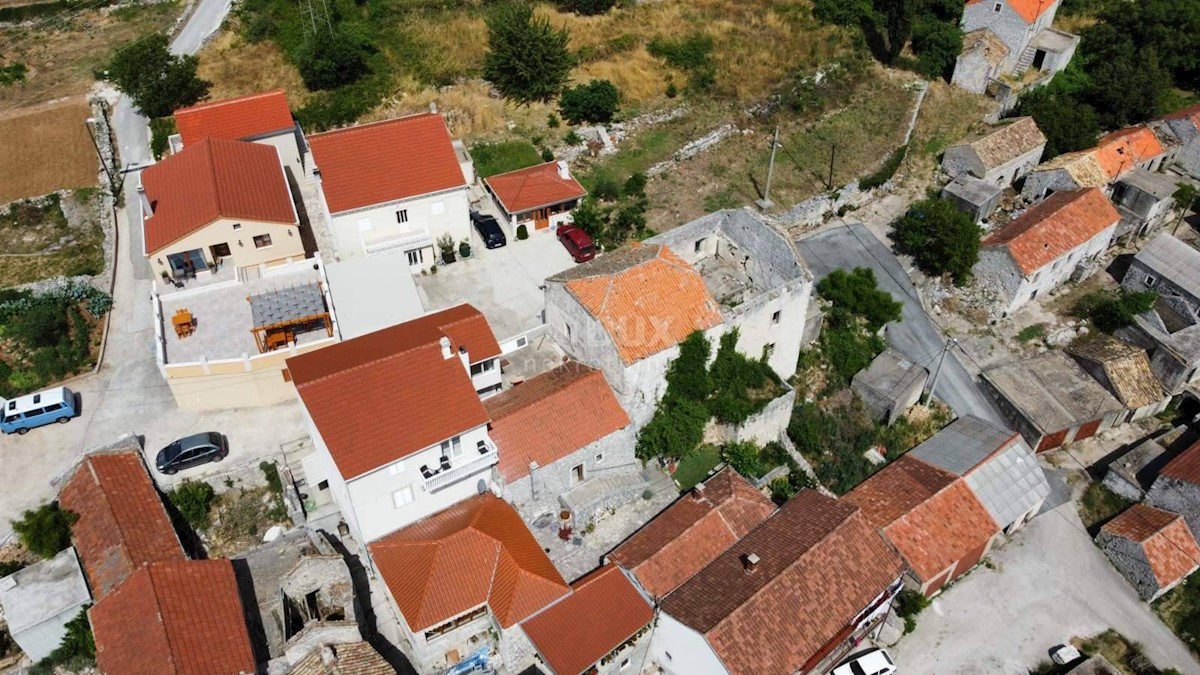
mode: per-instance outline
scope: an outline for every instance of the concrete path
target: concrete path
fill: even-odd
[[[1159,668],[1173,667],[1186,674],[1200,673],[1200,665],[1185,646],[1136,595],[1132,587],[1120,576],[1088,536],[1071,502],[1036,518],[1010,542],[989,556],[996,569],[981,566],[952,586],[917,618],[918,628],[891,650],[900,672],[969,675],[1026,675],[1028,669],[1047,659],[1049,649],[1074,637],[1088,637],[1112,628],[1144,646],[1146,653]]]
[[[888,344],[912,361],[928,368],[932,374],[945,343],[944,335],[921,306],[916,290],[900,262],[865,225],[853,224],[824,231],[797,242],[802,256],[818,281],[834,270],[866,267],[874,270],[879,287],[903,303],[902,321],[888,326],[886,334]],[[944,360],[934,394],[952,408],[957,415],[973,414],[1007,427],[1006,421],[963,366],[954,352],[950,352]]]

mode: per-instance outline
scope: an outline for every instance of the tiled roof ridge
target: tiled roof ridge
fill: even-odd
[[[580,362],[573,360],[569,360],[554,369],[538,375],[525,382],[526,385],[538,378],[551,375],[557,370],[568,368],[582,374],[571,374],[563,380],[557,388],[542,397],[532,396],[526,399],[518,400],[516,404],[507,404],[499,419],[510,417],[532,406],[541,404],[564,393],[568,388],[597,377],[603,377],[603,373]],[[497,397],[491,397],[490,401]]]
[[[310,137],[328,138],[336,135],[348,135],[353,132],[390,124],[433,116],[439,116],[439,113],[429,112],[420,112],[411,114],[362,124],[356,124],[313,134]]]
[[[245,102],[281,94],[286,95],[286,91],[281,88],[277,88],[271,90],[235,97],[200,103],[189,107],[178,110],[176,113],[182,112],[187,113],[203,110],[209,110],[227,105]]]
[[[171,632],[167,629],[167,625],[162,613],[162,599],[160,593],[160,589],[154,573],[154,565],[150,563],[145,563],[141,569],[145,571],[147,575],[154,600],[156,617],[159,625],[163,632],[164,637],[168,645],[167,656],[173,672],[175,669],[175,662],[176,646],[173,642]]]
[[[907,523],[907,519],[922,507],[948,491],[954,489],[959,481],[966,482],[963,477],[913,455],[910,459],[923,465],[927,468],[951,479],[920,502],[916,507],[905,512],[898,518],[888,525],[888,527],[898,522]],[[978,502],[979,498],[971,488],[967,486],[968,493]],[[994,517],[984,508],[988,518],[992,523],[996,524]],[[905,456],[909,456],[907,452]]]
[[[386,354],[372,360],[319,376],[301,383],[299,387],[305,387],[350,373],[374,367],[392,360],[415,353],[419,350],[439,346],[435,343],[424,343],[399,351]]]
[[[93,462],[89,458],[87,465],[95,483],[104,496],[105,507],[118,529],[123,548],[128,552],[130,539],[126,527],[130,523],[123,523],[122,519],[118,517],[112,505],[113,501],[110,491],[106,487],[106,482],[101,480],[95,471]],[[159,505],[163,510],[163,515],[170,519],[165,508],[161,503],[162,498],[159,494],[158,489],[150,477],[147,470],[138,452],[139,456],[135,458],[146,475],[147,480],[150,484],[151,489],[159,500]],[[172,527],[172,532],[176,543],[182,551],[182,545],[179,541],[178,535]],[[132,449],[120,452],[107,453],[113,455],[122,454],[126,452],[133,453]],[[143,563],[143,568],[151,563]]]
[[[962,475],[965,477],[972,474],[989,461],[1004,451],[1013,446],[1016,441],[1021,435],[1017,432],[1013,432],[1005,441],[999,444],[974,466]]]

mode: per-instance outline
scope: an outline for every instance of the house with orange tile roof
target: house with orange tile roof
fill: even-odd
[[[1164,116],[1161,121],[1169,130],[1179,145],[1175,158],[1175,166],[1185,173],[1195,178],[1200,178],[1200,104],[1194,104]]]
[[[982,241],[979,259],[973,270],[977,285],[994,289],[998,294],[995,312],[1005,316],[1041,295],[1051,292],[1079,273],[1106,250],[1121,219],[1119,214],[1101,190],[1093,187],[1089,189],[1058,192],[991,233]]]
[[[525,224],[530,234],[542,230],[553,232],[561,225],[571,223],[571,213],[587,192],[572,175],[566,161],[558,160],[488,177],[483,180],[485,188],[500,211],[502,221],[508,225],[510,241],[514,240],[518,225]]]
[[[843,497],[844,501],[860,507],[868,520],[895,547],[908,563],[910,585],[928,597],[935,595],[945,585],[966,573],[981,561],[1001,532],[1001,527],[963,477],[907,453],[861,483]]]
[[[1112,563],[1130,583],[1145,602],[1152,602],[1182,582],[1200,567],[1200,546],[1180,515],[1144,504],[1135,504],[1105,524],[1096,538],[1096,542]]]
[[[188,147],[141,172],[139,190],[143,255],[148,259],[153,273],[171,284],[213,278],[224,268],[243,277],[249,268],[261,269],[307,257],[299,232],[299,220],[278,151],[274,147],[212,137]]]
[[[521,623],[521,627],[535,649],[541,665],[553,675],[613,675],[637,669],[645,660],[649,642],[646,636],[654,618],[654,610],[618,567],[610,563],[584,576],[571,584],[572,593]]]
[[[906,564],[873,528],[864,510],[845,500],[804,489],[662,600],[650,648],[654,664],[668,674],[721,673],[752,675],[763,673],[826,673],[880,626],[901,586]]]
[[[644,525],[608,554],[607,558],[629,572],[640,587],[651,598],[660,599],[676,589],[775,512],[775,504],[732,468],[725,467],[681,497]]]
[[[601,506],[616,506],[640,497],[649,484],[639,476],[643,465],[634,455],[636,436],[629,417],[616,399],[602,372],[571,360],[484,401],[489,418],[489,435],[496,444],[500,458],[494,473],[500,494],[532,522],[545,515],[553,516],[563,510],[570,511],[575,530],[586,527]]]
[[[410,524],[368,544],[370,563],[400,613],[402,628],[411,647],[410,655],[418,672],[445,672],[482,647],[494,644],[505,663],[518,663],[526,638],[517,625],[571,594],[571,590],[511,504],[486,491]]]
[[[1194,537],[1200,533],[1200,442],[1195,442],[1168,462],[1159,472],[1146,494],[1145,504],[1183,516]]]
[[[1030,172],[1022,189],[1022,196],[1029,201],[1038,201],[1055,192],[1093,188],[1100,188],[1107,193],[1114,182],[1140,167],[1154,173],[1167,164],[1172,154],[1149,126],[1134,126],[1112,132],[1100,138],[1095,147],[1060,155],[1040,164]]]
[[[437,241],[447,236],[456,245],[470,237],[468,188],[474,181],[473,165],[463,146],[453,140],[441,114],[429,112],[310,135],[306,138],[312,156],[311,177],[318,187],[320,212],[313,219],[329,230],[333,249],[330,253],[337,261],[390,253],[403,254],[411,270],[418,273],[440,263]]]
[[[976,93],[995,95],[997,86],[1004,91],[1001,103],[1015,102],[1015,92],[1035,82],[1043,84],[1068,65],[1081,38],[1051,27],[1062,0],[966,0],[960,25],[964,33],[964,50],[957,60],[951,83]]]
[[[734,328],[738,330],[737,350],[754,358],[764,357],[782,381],[793,375],[805,329],[813,279],[791,242],[771,225],[744,209],[718,212],[562,272],[546,280],[546,326],[553,340],[574,359],[603,371],[636,425],[646,423],[665,387],[665,371],[678,352],[678,344],[693,332],[700,331],[715,345],[720,335]],[[757,435],[762,443],[772,438],[779,419],[770,418]]]
[[[310,496],[324,512],[340,511],[356,542],[364,545],[479,493],[491,485],[491,468],[498,463],[497,449],[488,432],[489,415],[480,399],[479,379],[498,372],[499,345],[483,315],[471,305],[460,305],[287,360],[288,372],[298,391],[315,450],[301,460],[307,484],[313,486]]]
[[[175,111],[173,115],[178,133],[171,136],[170,143],[173,154],[209,138],[244,141],[271,146],[277,149],[290,182],[294,184],[305,179],[305,142],[298,123],[292,117],[284,90],[273,90],[243,96],[202,103]]]

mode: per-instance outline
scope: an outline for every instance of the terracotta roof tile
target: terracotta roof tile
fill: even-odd
[[[994,31],[985,28],[976,30],[966,33],[963,37],[963,44],[962,53],[981,52],[986,61],[993,66],[1000,64],[1009,54],[1009,49]]]
[[[544,661],[556,675],[579,675],[648,625],[655,615],[651,607],[616,565],[609,564],[574,582],[570,595],[523,622],[522,627]]]
[[[485,178],[485,182],[500,202],[505,211],[510,214],[516,214],[582,197],[588,193],[568,172],[566,179],[560,176],[558,163],[554,161]]]
[[[302,400],[344,479],[359,476],[488,422],[488,418],[467,371],[457,355],[459,347],[466,347],[473,362],[500,355],[499,345],[482,315],[471,305],[462,305],[289,359],[286,364]],[[452,357],[444,360],[439,341],[443,335],[451,340]],[[362,405],[368,398],[372,405]]]
[[[297,217],[276,148],[272,146],[220,139],[209,139],[190,146],[141,172],[141,182],[154,214],[144,219],[145,253],[152,254],[221,218],[283,224],[296,224]]]
[[[1139,126],[1122,129],[1110,133],[1100,139],[1093,153],[1110,178],[1114,180],[1134,168],[1139,163],[1145,162],[1164,153],[1164,149],[1151,129]]]
[[[502,627],[506,628],[528,617],[568,593],[569,588],[512,506],[490,493],[484,493],[415,523],[370,544],[370,554],[411,630],[423,631],[486,604]]]
[[[1182,516],[1139,503],[1132,506],[1102,526],[1102,531],[1140,544],[1159,588],[1167,587],[1192,573],[1200,563],[1200,548]]]
[[[232,140],[248,140],[294,129],[294,123],[285,94],[281,89],[246,96],[215,101],[177,110],[174,114],[177,128],[185,147],[199,142],[207,138],[218,138]]]
[[[393,675],[396,671],[368,642],[356,642],[354,643],[329,645],[323,648],[314,650],[291,669],[289,675]],[[327,663],[322,652],[327,649],[333,659]]]
[[[1160,475],[1182,481],[1200,485],[1200,441],[1197,441],[1173,459],[1160,470]]]
[[[442,191],[466,187],[466,180],[458,161],[449,132],[442,117],[434,112],[415,115],[311,135],[307,139],[316,165],[320,170],[322,189],[332,214]]]
[[[1032,117],[1020,117],[993,130],[969,144],[987,169],[1000,166],[1045,144],[1046,140]]]
[[[1198,129],[1200,129],[1200,103],[1180,109],[1164,116],[1163,119],[1168,120],[1189,120]]]
[[[628,425],[631,420],[617,401],[603,374],[599,371],[572,361],[533,378],[505,392],[484,400],[484,406],[491,420],[490,435],[500,451],[498,469],[506,481],[512,482],[529,475],[531,461],[545,467]]]
[[[1084,190],[1057,192],[990,235],[982,242],[983,246],[1003,246],[1007,248],[1014,261],[1024,274],[1029,275],[1056,260],[1071,250],[1087,242],[1108,228],[1117,224],[1121,217],[1107,197],[1097,187]]]
[[[142,568],[112,593],[94,606],[89,615],[95,638],[97,666],[104,673],[174,674],[219,675],[256,672],[256,662],[249,636],[232,563],[227,560],[186,560],[171,562],[156,562]]]
[[[732,469],[727,467],[679,499],[632,535],[608,555],[611,559],[632,572],[644,589],[654,597],[663,597],[686,581],[777,510],[773,502]]]
[[[666,246],[637,244],[577,266],[546,281],[562,282],[591,315],[597,318],[611,337],[623,362],[630,364],[676,345],[695,330],[706,330],[721,323],[722,318],[716,302],[708,291],[700,274]]]
[[[1055,4],[1049,0],[1003,0],[1019,15],[1028,23],[1032,24],[1048,9]],[[966,0],[966,5],[969,6],[984,2],[985,0]],[[993,0],[986,0],[989,4]]]
[[[829,641],[837,638],[858,614],[872,605],[903,572],[904,563],[870,525],[857,507],[811,490],[804,490],[660,603],[662,611],[703,634],[731,674],[794,673],[820,653]],[[752,553],[760,558],[752,573],[746,573],[744,560]]]
[[[928,581],[971,552],[981,547],[1001,530],[962,478],[906,454],[872,476],[848,493],[843,499],[861,507],[872,525],[880,529],[905,558],[921,581]]]
[[[101,599],[148,562],[182,560],[186,557],[160,497],[150,478],[139,450],[88,455],[63,486],[59,498],[62,508],[80,515],[72,530],[72,538],[95,598]]]
[[[1113,392],[1126,407],[1136,410],[1163,400],[1166,394],[1160,382],[1153,374],[1146,351],[1103,333],[1097,333],[1070,345],[1068,351],[1076,356],[1098,364],[1102,370]]]

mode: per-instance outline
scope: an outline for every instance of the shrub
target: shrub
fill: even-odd
[[[559,0],[557,4],[562,11],[571,12],[582,15],[596,15],[605,13],[615,5],[615,0]]]
[[[563,118],[573,125],[583,122],[600,123],[609,123],[618,107],[619,101],[619,91],[613,83],[607,80],[594,80],[585,84],[581,84],[563,91],[559,101],[559,108]]]
[[[755,444],[746,442],[724,444],[721,448],[721,459],[741,475],[753,478],[759,478],[772,468],[767,466],[760,454],[760,449]]]
[[[516,232],[516,236],[517,240],[524,240],[528,239],[528,233],[527,226],[523,223],[518,225]]]
[[[1137,315],[1149,311],[1153,306],[1158,297],[1156,292],[1129,292],[1122,289],[1117,293],[1106,291],[1096,291],[1088,293],[1078,300],[1072,311],[1081,318],[1085,318],[1102,331],[1110,333],[1133,324]]]
[[[282,482],[277,465],[273,462],[264,460],[260,463],[258,468],[263,475],[266,483],[271,492],[275,494],[283,494],[283,489]]]
[[[49,674],[58,672],[60,665],[64,670],[73,671],[80,669],[72,666],[82,666],[95,665],[95,643],[87,613],[90,604],[82,607],[77,615],[64,626],[65,632],[58,646],[30,670],[31,675],[43,673]]]
[[[1046,332],[1046,328],[1044,323],[1037,323],[1024,328],[1017,334],[1016,339],[1022,343],[1026,343],[1044,337]]]
[[[778,378],[766,362],[759,359],[750,359],[736,349],[738,331],[734,329],[721,336],[718,350],[709,373],[713,390],[708,402],[709,413],[719,421],[726,424],[740,424],[763,409],[781,390]]]
[[[14,62],[4,66],[0,66],[0,86],[4,86],[19,83],[24,81],[26,77],[28,69],[26,64],[22,62]]]
[[[879,169],[863,178],[859,182],[859,188],[862,190],[871,190],[880,187],[890,180],[899,168],[905,158],[908,145],[903,145],[893,151],[889,155],[883,164]]]
[[[877,331],[886,324],[901,319],[902,303],[895,300],[885,291],[879,290],[873,270],[869,268],[856,268],[849,273],[842,269],[836,269],[818,283],[817,290],[821,297],[832,304],[831,323],[841,327],[850,324],[847,314],[863,318],[869,331]]]
[[[645,197],[645,189],[648,182],[648,178],[646,174],[642,172],[635,172],[625,181],[624,188],[624,195],[631,197]]]
[[[205,530],[211,525],[210,512],[212,503],[215,498],[215,491],[207,482],[199,481],[184,480],[179,486],[168,492],[168,499],[188,524],[196,530]]]
[[[555,157],[552,151],[548,148],[543,148],[541,151],[541,159],[545,162],[549,162],[554,161]]]
[[[488,51],[485,57],[483,75],[506,97],[522,103],[550,100],[559,94],[569,75],[574,60],[567,49],[569,36],[567,31],[553,28],[545,17],[534,17],[532,6],[521,3],[509,3],[500,6],[491,12],[486,21],[488,29]]]
[[[651,55],[662,59],[670,65],[689,74],[689,87],[695,91],[703,91],[709,89],[715,82],[716,68],[710,57],[715,45],[712,37],[702,33],[696,33],[690,36],[674,40],[663,38],[656,38],[649,43],[648,50]],[[670,92],[674,84],[668,83],[668,97],[673,97]]]
[[[371,47],[363,40],[343,30],[339,29],[331,33],[327,31],[318,31],[309,37],[304,45],[296,55],[296,64],[306,87],[314,91],[329,90],[354,83],[369,71],[367,60],[371,52]]]
[[[69,327],[64,303],[46,298],[42,296],[24,311],[15,315],[10,323],[11,335],[31,348],[48,347],[54,346],[67,336]]]
[[[563,137],[563,142],[570,146],[576,146],[582,144],[583,140],[576,131],[573,129],[567,132]]]
[[[670,392],[676,395],[696,401],[705,401],[711,393],[712,383],[708,373],[707,364],[711,349],[709,342],[702,332],[694,331],[680,343],[680,353],[668,368],[665,378]]]
[[[116,51],[106,68],[106,77],[128,95],[142,114],[152,119],[168,116],[178,108],[196,103],[208,93],[210,83],[197,77],[198,59],[193,55],[172,55],[168,48],[168,38],[162,34],[153,34],[129,44]]]
[[[606,231],[608,220],[608,212],[600,207],[593,195],[589,194],[583,198],[579,204],[572,212],[572,218],[573,224],[581,228],[594,240],[598,240]]]
[[[635,452],[638,459],[647,460],[655,457],[672,458],[681,458],[694,451],[703,439],[704,429],[709,417],[703,402],[693,400],[677,395],[672,395],[668,389],[668,394],[660,401],[652,418],[638,433]]]
[[[72,527],[79,518],[78,514],[61,508],[58,502],[52,502],[31,510],[25,510],[20,520],[12,521],[12,527],[24,547],[41,558],[51,558],[71,545],[71,537]]]
[[[955,284],[961,286],[969,281],[972,269],[979,257],[981,229],[976,225],[971,215],[960,210],[948,201],[937,198],[930,198],[915,203],[909,208],[908,212],[893,225],[893,236],[899,251],[913,256],[918,266],[929,275],[949,275]]]
[[[616,177],[610,173],[603,171],[596,175],[592,189],[591,194],[600,200],[609,202],[618,200],[621,195],[621,187],[620,183]]]
[[[173,117],[161,117],[150,120],[150,127],[152,135],[151,142],[151,150],[155,159],[158,160],[162,158],[169,146],[169,136],[177,132],[175,121]]]
[[[548,128],[553,129],[557,129],[560,125],[560,118],[553,113],[549,113],[547,119],[547,124]]]
[[[769,486],[772,500],[778,504],[782,504],[795,495],[797,491],[792,485],[787,477],[781,477],[773,480]]]

